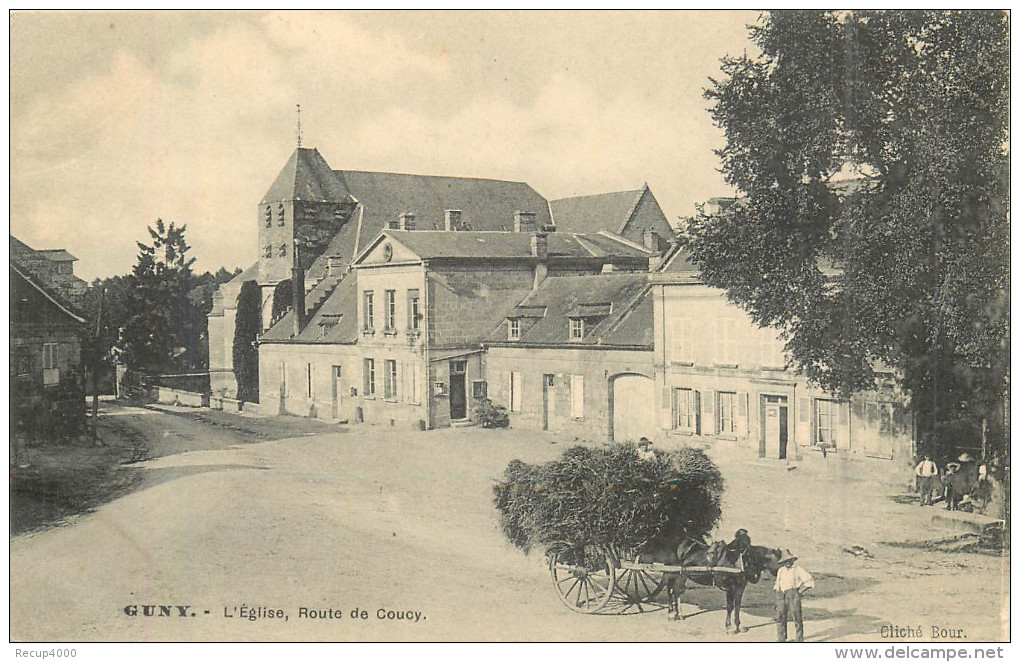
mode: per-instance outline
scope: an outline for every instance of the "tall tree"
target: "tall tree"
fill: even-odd
[[[154,228],[148,227],[151,244],[137,243],[139,250],[137,262],[129,278],[131,286],[126,301],[128,317],[121,334],[121,342],[128,367],[152,374],[189,368],[188,357],[199,341],[196,331],[197,311],[188,296],[192,286],[192,265],[195,259],[188,256],[189,247],[185,239],[186,225],[165,224],[162,219],[158,219]]]
[[[727,213],[708,216],[703,211],[688,223],[685,240],[707,283],[720,287],[758,323],[781,328],[794,364],[812,381],[844,396],[874,387],[877,366],[893,367],[911,398],[921,432],[941,443],[973,444],[985,418],[1002,444],[1001,409],[1008,386],[1008,104],[1009,30],[1007,14],[995,11],[783,11],[764,14],[750,34],[761,53],[723,59],[723,77],[705,91],[715,123],[725,131],[726,145],[719,151],[724,175],[742,197]]]
[[[247,402],[259,402],[259,375],[258,354],[255,342],[262,329],[261,322],[261,290],[255,281],[250,280],[243,282],[237,301],[235,328],[232,351],[234,371],[237,383],[238,399]]]

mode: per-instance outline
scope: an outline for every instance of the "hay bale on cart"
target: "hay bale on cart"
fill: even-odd
[[[528,464],[516,459],[508,464],[503,477],[494,487],[495,505],[500,514],[502,530],[511,543],[526,552],[541,547],[549,557],[553,581],[562,600],[573,610],[591,612],[603,608],[617,591],[621,562],[631,559],[650,541],[679,534],[698,539],[706,537],[719,520],[724,482],[718,467],[699,449],[685,447],[656,454],[653,459],[642,459],[635,445],[620,445],[598,448],[575,446],[567,449],[559,459],[542,464]],[[649,593],[658,592],[658,586],[644,588]],[[566,587],[578,594],[565,594]]]

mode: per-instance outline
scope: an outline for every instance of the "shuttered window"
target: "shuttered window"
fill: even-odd
[[[522,387],[521,372],[511,372],[509,375],[509,397],[510,411],[515,412],[520,412],[522,404],[522,395],[521,391]]]

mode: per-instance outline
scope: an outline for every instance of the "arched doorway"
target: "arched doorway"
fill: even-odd
[[[654,434],[656,417],[653,380],[645,375],[635,374],[621,374],[612,379],[610,408],[612,439],[618,442],[635,441],[643,436],[651,438]]]

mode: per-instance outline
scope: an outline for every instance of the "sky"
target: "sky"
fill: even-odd
[[[671,221],[694,212],[696,203],[731,192],[720,175],[714,149],[723,146],[722,132],[712,124],[702,93],[723,57],[753,50],[745,26],[757,20],[755,12],[713,12],[132,12],[15,12],[10,19],[11,233],[35,248],[65,248],[79,258],[75,273],[87,279],[127,273],[135,262],[138,242],[158,217],[185,225],[198,271],[247,266],[257,260],[257,204],[296,146],[296,104],[300,104],[304,147],[316,147],[332,168],[524,180],[548,199],[638,188],[647,182]]]

